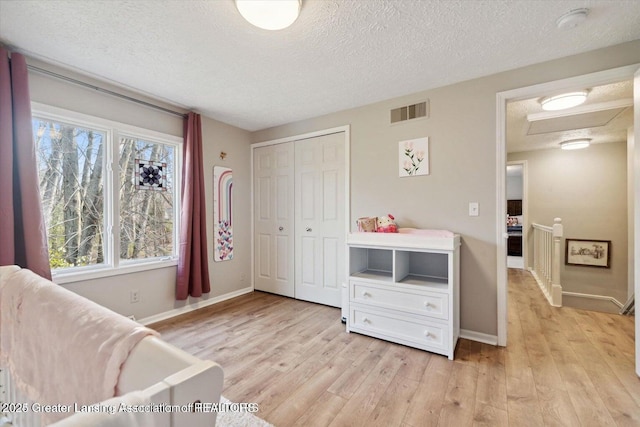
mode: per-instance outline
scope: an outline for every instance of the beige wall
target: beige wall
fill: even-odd
[[[393,213],[402,226],[452,229],[463,236],[461,267],[461,324],[463,329],[494,335],[497,331],[496,274],[496,147],[495,113],[497,92],[640,62],[640,40],[609,48],[410,95],[250,134],[214,120],[204,118],[205,164],[208,206],[211,206],[212,166],[219,164],[234,168],[234,202],[236,206],[234,217],[235,260],[224,263],[210,263],[213,290],[211,297],[249,287],[250,261],[250,182],[249,142],[259,142],[347,124],[351,124],[351,224],[359,216]],[[124,314],[134,314],[138,318],[151,316],[181,306],[173,300],[175,267],[159,270],[71,284],[65,286]],[[31,89],[33,100],[181,136],[182,126],[180,119],[66,83],[32,74]],[[399,179],[397,171],[397,144],[400,140],[424,136],[430,137],[430,176]],[[389,109],[427,99],[431,99],[431,118],[393,126],[388,125]],[[141,290],[142,302],[136,305],[129,304],[129,291],[134,286]],[[467,216],[469,201],[480,202],[480,217]],[[207,220],[211,252],[212,212],[208,209]],[[219,163],[218,154],[220,150],[228,152],[227,161]]]
[[[555,217],[562,218],[565,238],[611,240],[611,269],[561,265],[561,280],[563,291],[598,295],[611,296],[624,303],[627,299],[628,249],[627,205],[627,149],[626,142],[595,144],[586,149],[572,151],[553,149],[514,153],[508,154],[508,160],[526,160],[528,173],[528,222],[551,226]],[[532,236],[529,240],[529,254],[533,253]],[[529,266],[534,261],[530,257]]]
[[[253,133],[252,142],[260,142],[347,124],[351,125],[351,225],[357,217],[393,213],[401,226],[450,229],[461,234],[463,239],[461,255],[461,328],[491,335],[497,335],[496,151],[496,93],[503,91],[640,62],[640,40],[613,47],[523,68],[306,120]],[[397,162],[397,141],[424,136],[430,137],[430,176],[398,179]],[[430,118],[397,125],[389,126],[389,109],[421,101],[430,99]],[[468,204],[472,200],[480,203],[480,217],[468,217]]]
[[[203,117],[203,124],[205,186],[207,198],[207,224],[209,263],[209,267],[212,284],[212,296],[218,296],[233,292],[251,286],[251,185],[249,132],[222,123],[209,118]],[[232,168],[233,172],[233,237],[234,245],[233,260],[218,262],[213,261],[213,166],[222,166]],[[219,159],[221,150],[227,154],[224,160]]]
[[[207,202],[207,222],[209,261],[212,290],[210,294],[200,298],[190,298],[186,301],[175,301],[174,294],[176,266],[97,279],[65,283],[65,287],[125,315],[134,315],[140,319],[160,314],[177,308],[183,309],[229,293],[237,292],[250,286],[249,274],[250,270],[250,165],[249,132],[234,127],[203,116],[202,121],[203,130],[205,183]],[[183,122],[181,118],[35,72],[30,72],[30,92],[33,101],[166,133],[182,137]],[[226,262],[213,262],[213,165],[231,167],[234,171],[234,259]],[[31,64],[105,88],[175,110],[180,109],[107,84],[34,60],[28,60]],[[131,304],[129,294],[131,289],[140,290],[140,303]],[[228,153],[223,162],[219,158],[220,150]]]

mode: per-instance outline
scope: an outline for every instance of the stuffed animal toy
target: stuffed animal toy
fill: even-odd
[[[381,217],[377,217],[376,224],[376,231],[386,233],[398,233],[398,228],[394,220],[395,218],[390,214],[387,216]]]
[[[362,217],[357,219],[357,228],[359,232],[376,232],[376,217]]]

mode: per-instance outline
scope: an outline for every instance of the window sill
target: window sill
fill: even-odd
[[[178,262],[177,258],[173,258],[169,260],[161,260],[122,265],[116,268],[109,266],[104,266],[92,268],[84,269],[82,271],[53,273],[53,282],[57,284],[64,284],[103,278],[145,271],[177,266]]]

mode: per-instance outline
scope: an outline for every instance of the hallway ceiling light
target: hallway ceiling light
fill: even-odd
[[[235,0],[236,6],[241,15],[251,24],[260,28],[268,30],[279,30],[289,27],[298,17],[301,5],[301,0]]]
[[[576,91],[557,95],[543,98],[539,101],[544,111],[553,111],[567,109],[583,104],[586,100],[588,93],[587,89],[580,91]]]
[[[575,150],[580,149],[587,148],[590,144],[591,139],[585,138],[581,138],[583,139],[576,139],[564,141],[560,143],[561,149],[566,150]]]

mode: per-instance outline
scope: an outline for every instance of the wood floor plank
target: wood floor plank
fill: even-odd
[[[278,427],[299,426],[359,426],[378,425],[408,427],[437,426],[550,426],[599,425],[640,426],[640,381],[634,372],[634,317],[549,306],[531,275],[526,271],[509,269],[508,347],[500,348],[460,338],[454,362],[442,356],[345,331],[345,326],[339,321],[341,310],[261,292],[254,292],[152,325],[167,341],[192,353],[221,363],[225,373],[224,395],[233,401],[258,403],[258,415]]]
[[[473,419],[475,411],[475,405],[476,389],[478,374],[478,368],[469,364],[455,362],[453,366],[443,405],[438,422],[438,426],[469,426],[473,424]]]
[[[275,409],[284,401],[288,399],[296,389],[300,387],[318,372],[328,367],[332,367],[332,361],[334,357],[343,347],[340,340],[336,338],[328,346],[331,350],[327,350],[317,357],[308,357],[294,368],[290,371],[283,374],[279,381],[274,383],[262,390],[256,398],[260,403],[262,411],[267,414]],[[334,368],[331,372],[337,372]],[[349,359],[343,359],[345,362]],[[333,378],[331,382],[336,381]],[[343,367],[346,368],[344,363]]]
[[[426,369],[404,417],[403,422],[408,425],[415,426],[437,426],[444,401],[452,369],[454,364],[443,357],[434,356],[430,359]]]
[[[380,361],[383,355],[388,349],[388,345],[380,346],[372,346],[370,345],[362,354],[358,360],[354,361],[328,389],[329,392],[341,396],[346,399],[351,398],[356,391],[361,385],[366,378],[368,374]],[[376,340],[379,344],[381,341]]]
[[[476,407],[473,419],[473,427],[505,427],[509,425],[508,414],[507,410],[496,408],[490,405],[482,405],[476,404]]]
[[[481,356],[478,360],[478,381],[476,393],[476,406],[489,406],[495,409],[502,411],[506,414],[507,407],[506,374],[504,356],[505,350],[486,344],[482,344],[480,348]]]
[[[296,420],[292,425],[296,427],[323,427],[329,425],[335,417],[338,412],[343,408],[347,401],[347,399],[334,394],[326,390],[320,397],[305,410],[305,414]]]
[[[224,395],[233,402],[255,402],[255,396],[261,393],[265,388],[278,381],[279,372],[268,367],[260,368],[250,370],[240,371],[239,375],[246,374],[243,376],[234,378],[229,381],[225,378]]]
[[[578,427],[583,425],[578,416],[575,409],[569,392],[565,390],[553,389],[548,389],[543,391],[539,389],[538,394],[540,405],[545,426],[569,427],[574,426]]]
[[[391,350],[402,363],[397,375],[410,380],[419,381],[421,380],[423,376],[431,358],[431,353],[400,345],[395,345]]]
[[[640,405],[640,383],[635,375],[635,365],[629,358],[621,355],[623,353],[631,354],[633,350],[628,342],[626,347],[621,343],[612,343],[603,344],[602,339],[598,336],[593,337],[593,334],[600,335],[599,330],[592,322],[587,322],[588,325],[585,331],[586,340],[573,344],[573,346],[578,348],[578,352],[585,353],[589,347],[589,352],[584,355],[581,360],[588,372],[602,374],[610,371],[624,388],[637,405]],[[580,311],[571,312],[578,323],[588,317]],[[626,316],[616,316],[626,319]]]
[[[398,372],[393,379],[382,396],[379,403],[370,414],[366,422],[366,426],[378,426],[383,427],[400,425],[403,419],[418,386],[419,382],[402,376]]]
[[[304,415],[308,408],[312,406],[327,389],[341,374],[346,367],[351,364],[351,360],[341,357],[337,357],[329,361],[318,370],[298,387],[293,390],[296,399],[286,399],[269,414],[269,421],[275,425],[291,425]]]
[[[515,426],[543,426],[543,417],[526,344],[528,337],[524,329],[526,325],[526,317],[530,314],[529,301],[527,294],[527,284],[510,270],[510,285],[509,290],[510,302],[508,310],[509,328],[508,344],[505,355],[505,364],[507,401],[509,424]],[[521,319],[521,314],[524,314],[524,323]]]
[[[367,426],[366,421],[378,404],[386,390],[400,368],[402,362],[396,359],[391,351],[386,351],[381,359],[378,363],[366,377],[360,386],[342,409],[331,422],[330,426],[336,427],[349,426]]]

